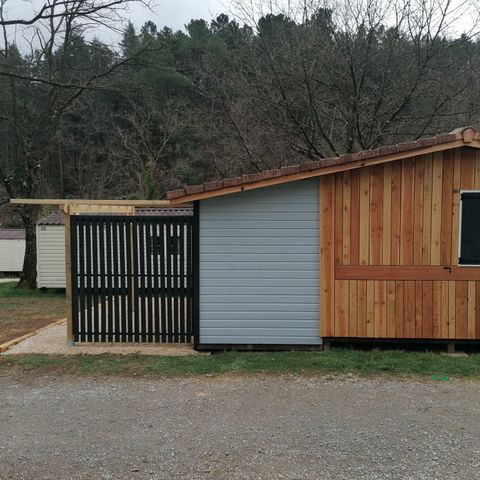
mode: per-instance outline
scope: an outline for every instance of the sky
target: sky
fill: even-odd
[[[167,26],[174,30],[183,29],[186,24],[192,19],[197,19],[201,18],[208,20],[215,18],[218,14],[228,10],[228,2],[221,0],[158,0],[152,11],[138,5],[132,6],[130,20],[136,27],[143,25],[146,21],[151,20],[160,28]]]
[[[174,30],[181,29],[192,19],[203,18],[207,20],[214,18],[220,13],[229,11],[228,0],[155,0],[155,4],[153,12],[138,4],[133,4],[130,8],[129,20],[138,28],[148,20],[152,20],[160,29],[164,26],[168,26]],[[44,4],[44,0],[7,0],[7,18],[12,19],[22,18],[23,19],[29,18],[35,10],[38,10]],[[113,43],[118,41],[119,37],[106,29],[97,32],[100,39],[107,43]],[[22,32],[18,30],[15,32],[10,32],[10,38],[15,37],[17,43],[22,47],[23,42],[22,37]]]
[[[193,18],[199,18],[210,19],[214,17],[225,9],[228,9],[227,2],[220,0],[160,0],[154,8],[155,14],[143,8],[137,6],[133,8],[132,17],[132,22],[137,25],[142,24],[153,16],[153,21],[159,25],[164,25],[169,26],[174,29],[180,29]]]

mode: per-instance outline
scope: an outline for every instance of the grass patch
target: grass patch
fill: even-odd
[[[56,291],[46,291],[32,290],[17,288],[17,282],[0,283],[0,344],[35,330],[65,316],[65,295]]]
[[[41,372],[54,371],[58,373],[163,377],[233,374],[303,374],[307,375],[324,374],[342,374],[351,373],[363,376],[378,375],[409,376],[429,378],[433,375],[437,378],[480,378],[480,353],[464,357],[449,357],[432,353],[426,353],[395,351],[361,351],[345,349],[333,349],[323,352],[275,352],[261,353],[229,352],[206,356],[193,356],[173,357],[130,355],[125,356],[104,354],[100,355],[65,356],[29,355],[1,356],[0,361],[0,369],[35,370]]]
[[[0,298],[5,297],[17,297],[40,298],[54,298],[63,297],[64,299],[64,294],[59,291],[55,290],[48,289],[42,290],[33,290],[22,288],[17,287],[19,281],[12,281],[10,282],[0,283]]]

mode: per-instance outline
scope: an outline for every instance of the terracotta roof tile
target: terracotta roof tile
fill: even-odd
[[[273,170],[269,170],[267,171],[269,176],[269,178],[276,178],[282,176],[282,172],[281,169],[275,169]]]
[[[241,184],[242,182],[242,178],[240,177],[235,177],[231,178],[228,178],[224,180],[223,181],[223,186],[227,188],[228,187],[233,187]]]
[[[176,190],[167,192],[167,198],[169,199],[173,199],[180,198],[186,195],[185,189],[178,189]]]
[[[262,179],[259,175],[258,173],[253,173],[251,174],[247,174],[242,176],[242,183],[249,183],[261,180]]]
[[[382,147],[382,148],[378,150],[380,151],[382,155],[388,155],[397,153],[400,151],[398,145],[392,145],[390,146]]]
[[[301,169],[300,165],[292,165],[290,166],[285,166],[280,169],[283,176],[284,175],[289,175],[293,174],[298,173],[302,170]]]
[[[223,188],[223,181],[211,181],[213,182],[208,182],[204,184],[204,190],[207,191],[211,191]]]
[[[309,171],[321,168],[322,165],[320,161],[309,161],[311,162],[306,162],[301,164],[301,170],[304,171]]]
[[[242,178],[242,183],[249,183],[264,180],[271,178],[273,178],[277,175],[274,175],[274,171],[270,170],[249,174],[244,175],[240,178]]]
[[[202,184],[198,185],[187,186],[185,187],[185,191],[187,195],[193,194],[200,193],[204,191],[204,185]]]
[[[469,126],[463,126],[465,127],[460,127],[455,129],[447,135],[456,135],[458,139],[459,138],[462,138],[464,132],[470,129],[475,131],[475,129],[473,127]],[[439,137],[437,136],[438,137],[433,137],[435,138]]]
[[[333,157],[331,158],[327,158],[322,161],[322,168],[332,166],[337,164],[338,163],[338,159],[337,157]]]

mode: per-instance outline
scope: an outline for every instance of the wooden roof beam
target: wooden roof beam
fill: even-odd
[[[30,199],[14,198],[9,201],[13,204],[36,205],[55,205],[59,206],[68,205],[91,205],[114,206],[128,206],[144,208],[150,208],[173,207],[177,206],[182,207],[186,207],[191,206],[185,203],[178,203],[174,206],[170,200],[117,200],[111,199],[103,200],[97,199],[93,200],[87,199]]]

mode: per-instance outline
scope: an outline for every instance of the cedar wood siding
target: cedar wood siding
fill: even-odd
[[[480,151],[467,148],[457,148],[440,152],[329,175],[320,178],[320,220],[322,227],[320,232],[321,312],[321,333],[323,337],[434,339],[480,339],[480,268],[458,267],[460,190],[480,190]]]
[[[318,330],[318,205],[318,178],[216,198],[200,201],[200,344],[260,344],[317,345],[321,343]]]

